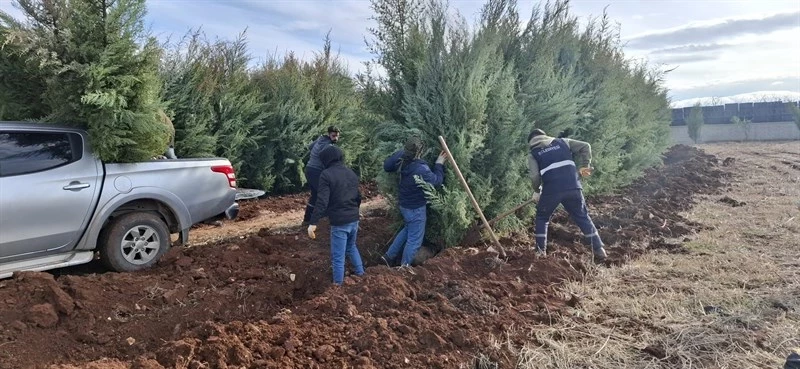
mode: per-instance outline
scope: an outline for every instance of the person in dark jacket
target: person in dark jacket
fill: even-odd
[[[427,216],[427,200],[422,189],[416,182],[415,177],[419,177],[424,181],[435,186],[441,185],[444,178],[444,163],[446,159],[446,154],[442,152],[437,159],[433,171],[421,157],[424,151],[423,142],[417,137],[412,137],[406,142],[404,149],[396,152],[384,161],[384,171],[389,172],[400,171],[400,177],[398,198],[399,208],[404,220],[405,224],[383,257],[385,263],[389,265],[395,265],[398,257],[401,257],[400,266],[410,266],[424,239]]]
[[[343,152],[337,147],[331,145],[324,149],[319,156],[325,168],[320,174],[317,201],[309,221],[308,234],[311,239],[316,238],[316,226],[320,219],[327,216],[331,225],[330,230],[331,253],[333,273],[333,283],[339,285],[343,284],[345,261],[345,254],[349,258],[356,275],[364,275],[364,267],[356,244],[359,224],[361,197],[359,186],[359,178],[352,170],[343,164]]]
[[[592,158],[590,145],[586,142],[565,138],[555,138],[547,136],[544,131],[535,128],[528,137],[530,152],[528,158],[529,173],[533,186],[535,194],[538,198],[535,222],[535,231],[537,254],[546,256],[547,236],[547,229],[553,213],[560,203],[577,224],[592,247],[593,254],[596,260],[604,260],[607,255],[598,232],[589,215],[583,194],[580,178],[591,175],[590,163]]]
[[[334,126],[330,126],[327,130],[327,135],[322,135],[309,145],[310,154],[308,163],[306,164],[304,172],[310,188],[310,197],[306,207],[303,221],[303,225],[309,224],[310,217],[316,203],[318,194],[318,186],[320,174],[323,170],[324,166],[320,158],[320,153],[326,148],[337,143],[340,136],[340,130]]]

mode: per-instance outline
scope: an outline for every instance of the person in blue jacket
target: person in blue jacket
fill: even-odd
[[[433,171],[421,157],[424,151],[424,145],[421,139],[417,137],[412,137],[404,144],[404,149],[396,152],[384,161],[384,171],[389,172],[400,172],[400,178],[398,194],[398,205],[405,224],[395,238],[392,244],[383,256],[384,262],[389,265],[395,265],[399,256],[401,266],[410,266],[424,239],[427,217],[427,200],[422,189],[415,180],[416,176],[434,186],[442,185],[444,178],[444,165],[447,156],[443,151],[436,160]]]

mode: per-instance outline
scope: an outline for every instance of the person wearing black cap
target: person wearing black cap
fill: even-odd
[[[319,155],[326,148],[337,143],[340,136],[340,130],[334,126],[329,126],[326,135],[322,135],[310,144],[309,149],[310,153],[309,160],[305,167],[305,175],[310,188],[310,196],[305,211],[303,222],[304,226],[308,224],[316,202],[317,198],[319,177],[324,167]]]
[[[344,279],[345,255],[349,258],[356,275],[364,275],[364,267],[356,244],[359,224],[361,197],[359,186],[359,177],[349,168],[344,165],[342,150],[335,146],[330,145],[319,153],[319,157],[325,169],[320,173],[318,193],[314,209],[309,219],[308,234],[310,238],[315,239],[317,224],[321,218],[328,216],[330,224],[330,232],[331,254],[334,284],[341,285]]]
[[[410,266],[413,262],[415,256],[422,244],[424,237],[427,218],[427,200],[422,189],[417,183],[415,177],[418,177],[434,186],[442,185],[444,178],[444,165],[447,156],[443,151],[437,159],[432,171],[427,162],[421,158],[424,152],[424,144],[420,138],[413,136],[405,143],[403,150],[398,151],[384,161],[384,171],[389,172],[400,172],[400,179],[398,193],[398,204],[405,223],[388,250],[382,257],[387,265],[394,265],[399,257],[401,266]]]

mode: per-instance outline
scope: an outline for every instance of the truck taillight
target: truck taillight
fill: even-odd
[[[235,188],[237,184],[236,183],[236,179],[234,169],[231,165],[225,165],[223,166],[212,166],[211,169],[214,172],[225,174],[227,177],[230,187]]]

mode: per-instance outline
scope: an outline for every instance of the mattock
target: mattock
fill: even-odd
[[[480,207],[472,193],[468,185],[452,155],[443,137],[438,135],[438,139],[442,147],[445,152],[450,163],[453,166],[457,176],[468,195],[474,208],[479,215],[482,222],[485,228],[489,233],[494,243],[498,248],[504,258],[507,256],[505,251],[498,239],[491,226],[485,217]]]

